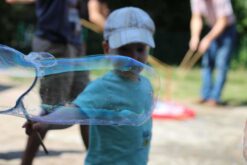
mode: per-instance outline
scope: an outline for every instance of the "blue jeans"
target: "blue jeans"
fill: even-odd
[[[217,101],[215,102],[220,102],[221,98],[222,90],[224,86],[226,80],[231,58],[235,43],[236,37],[236,30],[235,25],[230,25],[232,26],[227,27],[224,31],[217,39],[212,42],[208,50],[204,55],[202,59],[202,80],[203,78],[201,93],[202,99],[207,100],[211,99]],[[214,78],[213,73],[213,72],[216,67],[216,74]]]

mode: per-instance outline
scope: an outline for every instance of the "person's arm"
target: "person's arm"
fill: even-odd
[[[106,18],[109,12],[108,6],[106,4],[102,4],[102,3],[98,1],[100,0],[89,0],[88,4],[89,20],[94,23],[102,29],[103,32],[104,25],[106,20]]]
[[[25,128],[25,131],[27,135],[31,135],[34,131],[41,132],[46,132],[47,130],[60,129],[64,129],[69,127],[72,125],[58,125],[45,123],[37,122],[27,121],[27,123],[26,121],[22,127],[23,128]]]
[[[191,36],[189,44],[189,46],[192,51],[196,51],[200,40],[200,36],[203,25],[203,21],[201,15],[198,13],[193,13],[191,19],[190,24]]]
[[[81,120],[85,117],[78,107],[74,105],[69,105],[71,106],[63,106],[59,107],[56,109],[51,113],[47,115],[43,116],[32,117],[32,120],[39,121],[41,122],[34,123],[33,124],[29,122],[25,123],[22,128],[26,128],[26,132],[28,135],[32,133],[30,132],[37,131],[42,131],[58,129],[64,129],[69,127],[73,125],[71,124],[62,124],[64,123],[58,124],[49,124],[46,122],[53,123],[57,123],[58,121],[65,122],[71,120]]]
[[[199,52],[204,53],[209,47],[212,41],[216,39],[224,30],[228,25],[228,20],[226,16],[225,16],[218,18],[218,19],[215,24],[209,32],[202,40],[199,47]]]
[[[5,3],[14,4],[26,4],[33,3],[36,1],[34,0],[4,0],[7,2]]]

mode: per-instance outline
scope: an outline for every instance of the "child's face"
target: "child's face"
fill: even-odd
[[[113,50],[111,50],[115,52],[114,53],[125,56],[130,57],[140,62],[145,63],[147,62],[147,59],[149,51],[149,47],[147,45],[140,43],[131,43],[133,44],[128,44]]]
[[[114,49],[109,48],[109,46],[107,42],[103,42],[104,53],[107,54],[120,55],[130,57],[142,63],[146,63],[147,61],[148,56],[150,47],[145,44],[141,43],[133,43],[122,46],[118,48]],[[130,71],[117,71],[118,73],[119,74],[125,77],[127,77],[131,79],[135,79],[138,78],[138,74],[140,73],[143,68],[141,67],[139,67],[135,66],[137,67],[132,67]]]
[[[103,42],[103,47],[105,55],[106,54],[112,54],[121,55],[125,56],[130,57],[140,62],[145,63],[147,62],[147,59],[149,52],[150,47],[145,44],[141,43],[133,43],[122,46],[118,48],[114,49],[109,48],[109,46],[107,42]]]

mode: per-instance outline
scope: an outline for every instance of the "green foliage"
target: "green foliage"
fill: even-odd
[[[247,68],[247,37],[246,35],[241,37],[240,36],[239,41],[237,45],[236,52],[234,53],[235,57],[234,55],[232,63],[232,68],[236,69],[239,68]]]
[[[237,28],[239,33],[241,34],[245,34],[247,31],[247,1],[245,0],[235,0],[233,1],[232,1],[235,13],[237,20]]]
[[[247,27],[247,1],[245,0],[236,0],[232,1],[236,17],[237,23],[237,28],[239,35],[238,41],[236,49],[235,56],[232,63],[233,68],[246,68],[247,66]]]
[[[0,24],[1,28],[0,35],[0,43],[15,47],[15,48],[20,49],[25,49],[29,51],[30,51],[30,40],[32,36],[34,26],[35,18],[35,14],[34,5],[10,5],[5,3],[5,0],[1,1],[0,2],[0,9],[1,13],[5,13],[0,15]]]
[[[111,10],[125,6],[134,6],[142,8],[148,12],[154,20],[156,25],[156,32],[155,36],[156,44],[156,48],[152,51],[153,55],[157,57],[161,60],[169,64],[179,64],[188,48],[188,43],[190,34],[189,25],[191,13],[190,12],[190,0],[108,0],[109,5]],[[1,28],[0,35],[0,43],[9,45],[26,52],[30,51],[30,40],[34,31],[35,19],[35,13],[34,5],[7,5],[4,0],[0,2],[0,10],[2,14],[0,16],[0,24]],[[237,21],[237,29],[240,37],[239,38],[232,65],[234,68],[247,67],[247,0],[232,0],[233,5]],[[102,35],[94,33],[90,31],[88,33],[88,53],[91,54],[102,53],[101,45]]]

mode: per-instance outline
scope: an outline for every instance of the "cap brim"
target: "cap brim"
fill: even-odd
[[[153,40],[153,35],[150,31],[143,29],[138,29],[135,28],[131,29],[126,29],[119,31],[116,32],[112,34],[109,38],[109,44],[110,48],[115,49],[127,44],[134,43],[142,43],[146,44],[151,47],[153,48],[155,47],[154,38]]]

